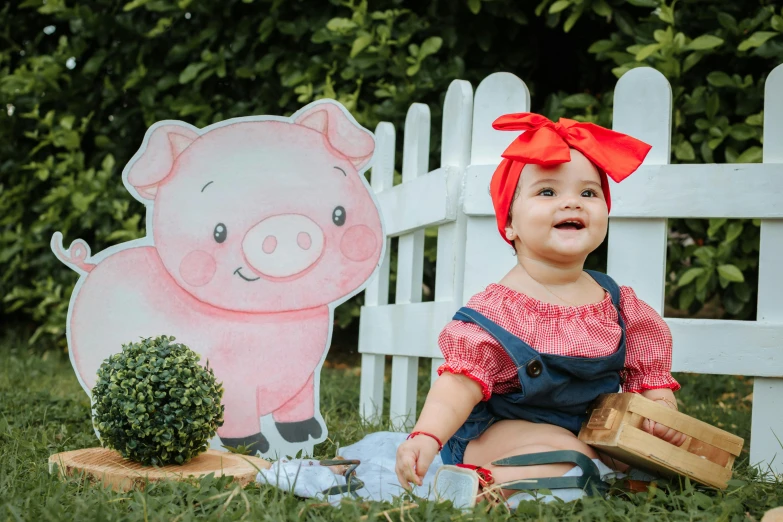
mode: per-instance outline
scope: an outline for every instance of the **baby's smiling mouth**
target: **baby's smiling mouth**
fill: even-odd
[[[570,219],[564,220],[553,227],[561,230],[580,230],[586,227],[584,223],[581,219],[578,218],[574,219]]]
[[[261,278],[260,277],[252,278],[245,277],[241,272],[242,267],[238,267],[234,272],[234,274],[239,275],[243,280],[251,282],[256,281]]]

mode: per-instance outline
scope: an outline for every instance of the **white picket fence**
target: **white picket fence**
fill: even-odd
[[[393,186],[395,131],[390,123],[380,123],[376,130],[378,159],[372,171],[371,184],[378,197],[389,237],[399,237],[395,304],[388,304],[390,248],[379,275],[368,287],[360,321],[359,350],[362,354],[360,410],[366,420],[381,420],[383,413],[385,355],[392,355],[391,393],[389,419],[403,430],[415,423],[419,358],[432,360],[431,381],[437,377],[435,370],[442,361],[437,342],[438,333],[470,296],[499,279],[516,263],[512,251],[498,235],[488,185],[501,153],[514,137],[513,133],[492,130],[491,121],[503,114],[530,110],[530,94],[524,82],[510,73],[494,73],[481,82],[474,95],[470,83],[458,79],[451,84],[444,103],[441,167],[429,170],[430,113],[426,105],[413,103],[408,112],[404,128],[403,183]],[[743,321],[666,318],[674,337],[673,371],[754,376],[750,462],[783,474],[783,176],[783,64],[769,74],[765,90],[763,164],[670,165],[672,104],[670,83],[652,68],[634,68],[616,83],[613,128],[636,137],[654,146],[641,168],[621,184],[612,183],[613,209],[610,217],[607,272],[621,284],[633,287],[640,297],[663,314],[668,217],[711,218],[761,218],[761,233],[757,321]],[[438,226],[436,279],[434,302],[421,302],[424,229]]]

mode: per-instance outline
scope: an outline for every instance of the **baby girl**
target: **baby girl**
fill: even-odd
[[[593,124],[562,119],[557,124],[532,112],[501,116],[492,124],[496,130],[524,131],[505,151],[489,185],[500,235],[514,248],[518,262],[500,281],[471,297],[439,335],[439,345],[445,359],[411,435],[397,450],[396,473],[401,484],[408,489],[410,483],[419,484],[439,451],[445,465],[458,465],[479,475],[481,485],[498,484],[505,497],[516,491],[501,486],[522,479],[564,476],[578,460],[600,459],[615,470],[621,467],[576,438],[591,402],[600,394],[632,391],[676,409],[674,393],[680,386],[670,375],[672,339],[665,321],[629,287],[619,286],[607,275],[583,269],[586,258],[606,239],[611,203],[607,176],[619,182],[637,169],[652,147],[633,138]],[[673,444],[682,445],[685,435],[647,420],[643,429]],[[518,465],[496,465],[497,460],[519,455],[538,458]]]

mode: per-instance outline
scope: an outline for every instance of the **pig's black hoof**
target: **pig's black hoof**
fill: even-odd
[[[306,442],[310,437],[317,438],[321,436],[322,430],[320,423],[313,417],[307,420],[296,422],[276,422],[275,424],[280,435],[288,442]]]
[[[221,441],[224,446],[228,446],[236,449],[242,446],[246,447],[250,452],[251,455],[255,455],[257,452],[264,453],[269,450],[269,443],[262,433],[258,433],[249,436],[237,438],[225,438],[221,437]]]

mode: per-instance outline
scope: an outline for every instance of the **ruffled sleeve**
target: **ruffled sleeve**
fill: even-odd
[[[674,392],[681,387],[671,375],[672,353],[672,337],[667,324],[655,310],[636,296],[635,292],[630,287],[621,287],[621,308],[626,325],[626,358],[623,387],[623,392],[640,392],[647,389],[669,388]]]
[[[481,385],[484,401],[489,400],[503,365],[512,364],[508,355],[498,343],[478,325],[461,321],[453,320],[440,333],[438,343],[445,361],[437,370],[439,376],[445,371],[452,373],[465,375]]]

